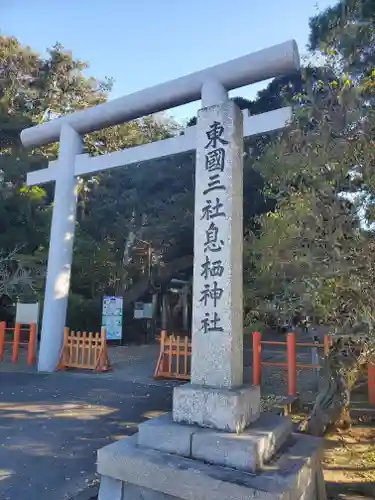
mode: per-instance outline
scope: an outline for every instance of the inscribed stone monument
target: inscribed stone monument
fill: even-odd
[[[259,416],[260,395],[258,387],[243,387],[243,211],[243,126],[242,113],[234,102],[226,97],[226,101],[202,109],[198,112],[195,189],[195,217],[192,343],[191,384],[174,389],[173,416],[175,421],[233,431],[241,430]]]
[[[200,347],[192,352],[193,357],[191,379],[191,383],[221,388],[232,388],[243,384],[243,347],[242,280],[243,231],[242,227],[243,181],[243,131],[242,114],[233,101],[229,100],[224,103],[199,110],[196,161],[195,219],[194,248],[193,315],[192,342]]]

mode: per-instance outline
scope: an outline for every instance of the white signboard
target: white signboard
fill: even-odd
[[[152,319],[153,317],[153,304],[151,303],[144,303],[143,310],[143,317],[147,319]]]
[[[134,307],[134,319],[152,319],[153,315],[153,303],[135,302]]]
[[[107,334],[107,340],[121,340],[122,336],[122,329],[123,307],[123,297],[113,297],[105,296],[103,299],[102,324],[102,327],[106,328]]]
[[[134,318],[137,319],[142,319],[143,317],[143,302],[135,302],[134,307]]]
[[[39,303],[19,303],[19,301],[16,305],[16,323],[26,324],[25,325],[33,323],[38,324],[39,314]]]

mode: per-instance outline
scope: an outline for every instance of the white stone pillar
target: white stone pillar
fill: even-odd
[[[183,422],[233,431],[242,430],[259,416],[260,399],[259,388],[243,386],[243,120],[241,111],[233,101],[228,99],[224,89],[211,81],[202,91],[202,102],[205,107],[198,111],[195,193],[194,273],[193,294],[191,384],[174,388],[173,417],[176,422]]]
[[[74,167],[76,155],[81,154],[83,147],[82,137],[69,125],[64,125],[61,130],[60,141],[60,149],[58,161],[58,176],[56,180],[49,249],[41,339],[38,364],[38,371],[54,372],[58,364],[61,352],[63,340],[63,331],[65,326],[70,280],[74,235],[76,220],[77,196],[77,179],[74,175]]]
[[[191,383],[220,388],[232,388],[243,384],[243,208],[243,134],[242,113],[233,101],[228,99],[218,105],[212,105],[198,111],[198,120],[195,188],[194,278],[193,285],[193,308],[192,339],[193,345],[191,379]]]

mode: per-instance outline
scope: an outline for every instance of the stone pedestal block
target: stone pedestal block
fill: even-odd
[[[192,438],[194,433],[203,431],[198,426],[179,424],[173,421],[171,412],[167,414],[150,420],[139,425],[138,440],[138,446],[153,449],[186,457],[191,457]]]
[[[245,431],[239,434],[230,432],[207,429],[194,425],[178,424],[173,421],[170,413],[143,423],[139,426],[138,439],[138,446],[157,450],[189,458],[193,458],[217,465],[221,465],[245,471],[254,472],[261,469],[274,455],[290,436],[292,431],[292,423],[290,419],[269,413],[263,413],[257,421],[249,426]]]
[[[173,421],[178,422],[192,424],[196,424],[202,427],[206,427],[233,432],[241,432],[251,423],[258,419],[260,414],[260,388],[255,386],[249,387],[248,386],[230,390],[224,389],[208,388],[191,384],[187,384],[182,386],[174,388],[173,397]]]
[[[154,500],[233,500],[241,500],[253,498],[260,500],[324,500],[324,493],[320,496],[322,476],[320,472],[320,440],[309,436],[293,435],[286,447],[282,456],[272,462],[260,472],[254,474],[216,465],[210,465],[197,460],[185,458],[155,450],[138,447],[138,436],[134,435],[102,448],[98,453],[97,469],[102,478],[99,500]]]
[[[275,454],[290,436],[292,431],[292,423],[289,418],[271,414],[262,414],[260,418],[243,432],[239,434],[213,430],[206,430],[206,432],[197,433],[193,433],[192,438],[191,454],[192,458],[198,459],[210,463],[229,467],[250,472],[255,472],[260,470]]]

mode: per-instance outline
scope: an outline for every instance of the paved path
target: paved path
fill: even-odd
[[[152,380],[159,349],[157,345],[110,348],[110,357],[115,370],[107,374],[84,374],[71,371],[47,375],[37,374],[34,369],[26,366],[25,353],[21,353],[19,365],[9,363],[8,355],[1,365],[0,382],[0,500],[66,500],[83,488],[95,477],[96,450],[117,439],[136,432],[138,423],[157,414],[171,409],[171,395],[174,382]],[[262,394],[286,394],[286,376],[284,369],[264,368],[262,383]],[[286,346],[267,346],[263,350],[263,360],[284,361]],[[303,392],[314,391],[314,380],[306,369],[299,377],[298,387]],[[245,349],[245,381],[250,384],[252,352],[248,338]],[[264,338],[268,340],[285,340],[285,335],[273,335]],[[310,362],[311,352],[308,348],[300,361]]]
[[[138,423],[171,408],[171,387],[146,386],[95,374],[79,374],[70,372],[47,375],[32,373],[0,373],[0,499],[5,500],[61,500],[69,498],[88,484],[95,476],[96,450],[106,444],[136,431]]]

